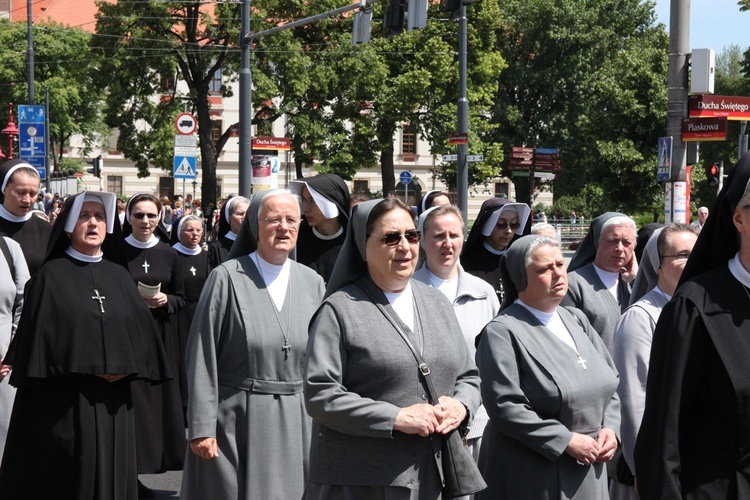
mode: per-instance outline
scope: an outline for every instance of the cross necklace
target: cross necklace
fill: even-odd
[[[97,300],[99,303],[101,313],[105,312],[103,305],[103,301],[104,301],[106,297],[99,294],[99,293],[98,289],[94,289],[95,296],[94,294],[91,298],[94,300]]]
[[[288,311],[287,326],[285,331],[280,319],[279,313],[268,288],[262,269],[260,262],[260,258],[256,253],[255,263],[265,285],[266,283],[265,289],[273,311],[278,323],[282,334],[284,338],[284,343],[281,349],[284,351],[284,360],[288,359],[291,351],[291,345],[289,342],[289,333],[291,322],[292,308],[291,299],[292,301],[291,278],[291,269],[289,275],[286,294],[289,298]]]

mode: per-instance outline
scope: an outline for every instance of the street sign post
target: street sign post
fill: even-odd
[[[404,202],[408,204],[408,187],[411,182],[413,178],[411,172],[407,171],[402,171],[399,176],[400,181],[405,187],[405,197]]]
[[[669,181],[671,174],[672,139],[672,136],[662,137],[658,139],[658,154],[657,177],[657,181],[665,182]]]
[[[175,127],[178,133],[182,135],[191,135],[196,132],[197,126],[197,122],[195,118],[192,114],[188,113],[182,113],[177,116],[175,123]]]
[[[45,107],[42,105],[18,105],[19,127],[19,149],[20,157],[36,168],[39,173],[42,180],[46,180],[45,158],[46,154],[45,133]]]
[[[176,179],[195,179],[197,175],[196,164],[196,151],[197,141],[195,135],[175,135],[174,159],[173,168],[173,177]]]

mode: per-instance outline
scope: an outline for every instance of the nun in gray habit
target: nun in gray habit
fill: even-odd
[[[620,421],[619,402],[616,393],[618,378],[613,362],[600,338],[580,311],[558,306],[566,291],[567,282],[563,259],[558,243],[552,238],[531,235],[519,238],[501,259],[502,280],[506,285],[505,300],[498,316],[489,323],[480,336],[476,357],[482,380],[482,400],[491,420],[483,435],[479,466],[489,487],[477,495],[478,499],[560,498],[597,499],[608,498],[606,462],[615,454]]]
[[[187,342],[188,410],[188,436],[190,443],[185,462],[181,499],[300,499],[306,482],[311,422],[304,409],[303,394],[303,364],[309,321],[323,299],[324,287],[322,278],[314,271],[287,258],[296,242],[300,219],[299,200],[287,190],[270,190],[254,195],[228,260],[211,272],[201,294]]]
[[[411,278],[417,259],[419,239],[411,209],[398,199],[361,202],[353,208],[346,239],[327,289],[326,298],[311,323],[305,378],[306,407],[313,420],[309,481],[305,499],[439,499],[442,495],[441,435],[466,426],[479,404],[478,376],[451,305],[441,292]],[[432,404],[413,355],[395,325],[405,333],[429,366],[435,391],[440,395],[438,404]]]
[[[618,212],[607,212],[594,219],[587,234],[582,241],[568,266],[569,288],[567,296],[562,305],[575,307],[583,311],[604,342],[612,354],[614,331],[618,320],[630,303],[631,289],[630,285],[635,278],[638,266],[634,254],[636,238],[636,225],[630,217]],[[611,235],[615,242],[621,236],[620,242],[616,247],[606,243]]]

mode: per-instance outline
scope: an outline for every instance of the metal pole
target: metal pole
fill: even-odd
[[[747,121],[742,119],[741,124],[741,128],[738,143],[738,161],[748,149],[748,138],[746,134]]]
[[[50,153],[49,142],[50,125],[49,108],[49,90],[47,87],[45,90],[45,128],[44,133],[45,153],[44,162],[45,166],[46,178],[45,182],[47,193],[50,189],[50,164],[49,157]]]
[[[28,85],[28,104],[32,105],[35,103],[34,76],[34,55],[32,29],[33,21],[32,15],[31,0],[27,0],[27,69],[28,73],[27,77]]]
[[[459,82],[459,96],[457,106],[458,113],[457,120],[457,134],[468,134],[469,130],[467,88],[467,6],[462,2],[460,9],[458,30]],[[468,167],[467,163],[468,143],[458,145],[457,158],[457,205],[463,217],[465,228],[468,220]]]
[[[252,121],[253,116],[252,99],[252,77],[250,67],[250,43],[248,39],[250,32],[250,6],[251,0],[243,0],[241,10],[241,30],[240,34],[241,56],[241,66],[239,78],[240,91],[239,99],[240,103],[239,130],[239,193],[242,196],[248,197],[252,194],[251,165]]]
[[[670,41],[669,46],[667,132],[667,136],[673,137],[672,143],[671,172],[672,181],[686,181],[686,145],[682,138],[682,120],[687,117],[687,98],[689,38],[690,0],[671,0],[670,17]],[[673,200],[670,219],[674,221],[674,198]],[[674,188],[672,192],[674,197]]]

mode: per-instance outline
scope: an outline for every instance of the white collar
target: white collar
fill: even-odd
[[[223,236],[226,238],[230,240],[235,241],[238,235],[230,230]]]
[[[501,256],[506,252],[507,248],[503,250],[497,250],[492,247],[486,240],[483,241],[483,245],[486,250],[495,255]]]
[[[11,213],[2,205],[0,203],[0,217],[1,217],[12,222],[24,222],[29,220],[33,215],[31,211],[27,212],[24,216],[18,216]]]
[[[606,271],[600,268],[594,264],[594,268],[598,276],[607,289],[611,289],[617,286],[618,283],[619,273]]]
[[[316,230],[316,228],[311,226],[312,231],[314,235],[318,238],[322,240],[332,240],[338,237],[342,234],[344,230],[343,226],[340,226],[338,230],[332,235],[328,236],[321,233]]]
[[[103,255],[101,252],[98,255],[94,256],[83,254],[68,246],[65,251],[68,256],[79,261],[93,263],[101,262]]]
[[[553,318],[557,312],[557,308],[552,312],[545,312],[532,307],[523,302],[521,299],[516,299],[516,302],[527,310],[546,326]]]
[[[125,241],[132,246],[140,249],[144,249],[151,248],[155,246],[160,242],[159,238],[152,234],[149,239],[145,243],[137,239],[132,234],[125,238]]]
[[[172,247],[180,253],[187,255],[197,255],[201,253],[202,249],[200,245],[193,249],[184,246],[181,242],[176,242]]]
[[[744,268],[740,260],[738,252],[733,259],[729,260],[728,265],[731,274],[742,284],[746,287],[750,287],[750,272]]]

